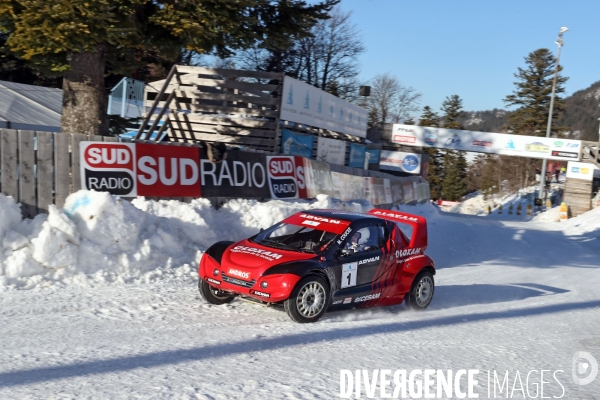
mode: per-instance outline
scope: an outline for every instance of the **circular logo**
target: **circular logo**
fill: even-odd
[[[413,155],[407,155],[404,159],[402,163],[403,166],[406,171],[414,171],[419,165],[419,161],[417,157]]]

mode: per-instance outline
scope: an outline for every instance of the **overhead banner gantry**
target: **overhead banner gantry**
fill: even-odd
[[[530,136],[485,132],[470,131],[399,124],[393,124],[392,141],[406,146],[429,147],[452,150],[456,150],[523,157],[572,161],[579,161],[581,157],[582,144],[581,140],[576,140]]]

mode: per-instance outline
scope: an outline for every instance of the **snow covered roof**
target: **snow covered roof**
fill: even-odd
[[[61,123],[62,100],[63,94],[61,89],[51,88],[0,81],[0,128],[4,128],[47,131],[59,132]]]

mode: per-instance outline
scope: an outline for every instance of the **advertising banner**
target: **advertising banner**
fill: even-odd
[[[600,172],[595,165],[589,163],[573,162],[568,162],[567,165],[566,177],[569,178],[580,179],[590,181],[592,181],[595,173],[598,174]]]
[[[366,146],[352,143],[350,144],[348,165],[349,167],[360,168],[364,169],[365,165]]]
[[[201,151],[200,160],[200,171],[202,191],[203,197],[231,197],[254,198],[269,198],[271,195],[267,179],[266,166],[266,156],[262,154],[239,151],[229,151],[226,158],[221,162],[217,163],[213,163],[208,160],[205,151]]]
[[[287,155],[295,155],[304,157],[308,158],[312,158],[313,150],[313,146],[314,136],[301,134],[293,132],[287,129],[282,129],[282,138],[281,153]]]
[[[352,200],[363,199],[368,198],[364,182],[365,177],[362,177],[335,172],[331,172],[331,175],[336,196],[340,199],[345,201]]]
[[[306,181],[307,198],[314,198],[319,194],[324,194],[332,196],[335,196],[335,190],[333,185],[330,167],[330,164],[313,160],[304,159],[304,174]]]
[[[295,157],[291,156],[267,156],[267,169],[268,173],[270,194],[272,199],[295,199],[299,198],[298,186],[296,178],[296,172]]]
[[[380,159],[380,169],[385,170],[401,171],[412,174],[419,174],[421,166],[421,154],[417,154],[393,151],[383,150],[382,149]]]
[[[199,149],[195,147],[180,147],[149,144],[145,144],[90,142],[80,142],[82,188],[89,190],[106,191],[112,194],[126,197],[145,196],[172,197],[201,197],[201,192],[199,177]]]
[[[345,163],[346,142],[334,139],[318,137],[317,160],[327,162],[331,164],[344,165]]]
[[[582,147],[579,140],[562,139],[519,135],[447,129],[441,128],[423,127],[410,125],[394,124],[392,132],[392,142],[408,146],[431,147],[485,153],[537,158],[545,158],[558,160],[579,161]]]
[[[123,143],[85,142],[80,142],[80,149],[81,158],[80,162],[82,185],[82,189],[111,192],[111,194],[118,195],[125,197],[133,197],[137,196],[135,165],[136,165],[135,144]]]
[[[381,150],[375,149],[367,149],[366,152],[366,154],[370,155],[367,157],[369,158],[368,163],[371,164],[379,164],[380,158],[380,154]]]
[[[341,99],[313,86],[285,75],[283,84],[282,103],[280,119],[289,121],[366,138],[367,122],[368,114],[366,110],[351,103]]]

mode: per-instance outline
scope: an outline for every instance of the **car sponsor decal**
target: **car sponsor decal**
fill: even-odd
[[[210,283],[217,285],[221,285],[221,282],[217,280],[207,277],[205,277],[205,280]]]
[[[352,302],[352,297],[348,297],[344,299],[343,304],[348,304]]]
[[[403,257],[416,255],[421,254],[422,250],[422,248],[411,248],[413,249],[397,250],[396,251],[396,257],[399,258]]]
[[[334,305],[341,304],[342,302],[342,300],[337,300],[332,303]]]
[[[378,299],[381,295],[381,293],[375,293],[377,294],[373,294],[362,296],[357,297],[354,299],[354,303],[357,303],[375,299]]]
[[[255,295],[267,298],[270,298],[270,294],[258,291],[253,291],[252,293]]]
[[[317,226],[321,223],[319,222],[307,220],[306,220],[301,223],[307,225],[312,226]]]
[[[375,261],[379,261],[380,260],[380,256],[375,256],[370,258],[358,261],[358,265],[360,265],[373,262]]]
[[[351,228],[349,228],[345,230],[343,234],[342,234],[337,242],[337,243],[339,246],[342,242],[348,235],[351,231]]]
[[[265,250],[252,247],[242,246],[236,246],[229,251],[236,253],[241,253],[245,254],[254,255],[265,259],[269,261],[272,261],[276,259],[280,259],[283,255],[267,250]]]
[[[343,222],[342,221],[334,219],[317,216],[308,214],[301,214],[300,217],[303,218],[310,219],[326,223],[336,224],[340,224]]]
[[[239,270],[233,269],[230,268],[228,272],[229,275],[231,275],[239,277],[244,279],[248,279],[250,277],[250,273],[248,272],[244,272]]]
[[[390,212],[376,211],[371,214],[375,215],[378,215],[386,217],[390,217],[402,220],[406,220],[416,222],[418,221],[418,219],[414,217],[410,217],[403,215]]]
[[[346,220],[321,216],[314,215],[302,212],[300,212],[289,217],[281,222],[287,223],[285,224],[317,226],[306,221],[318,223],[318,230],[334,233],[339,235],[347,229],[351,222]]]

